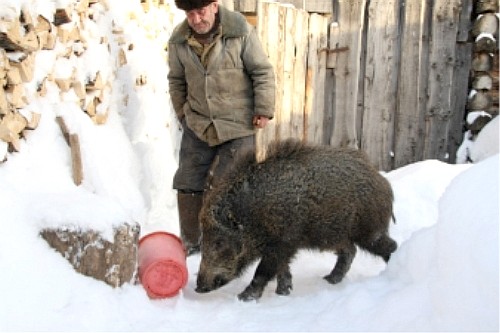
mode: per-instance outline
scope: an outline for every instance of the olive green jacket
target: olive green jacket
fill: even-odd
[[[195,132],[198,137],[212,146],[237,138],[244,137],[256,133],[251,120],[254,115],[261,115],[272,118],[274,113],[275,93],[275,78],[273,69],[258,38],[255,28],[248,23],[242,14],[230,11],[219,5],[219,15],[223,33],[212,49],[205,69],[195,52],[188,46],[187,39],[191,33],[186,19],[176,27],[169,40],[168,51],[169,72],[168,76],[170,97],[178,119],[185,117],[187,125]],[[213,126],[214,130],[208,128]]]

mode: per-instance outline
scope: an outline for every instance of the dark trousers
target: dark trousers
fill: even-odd
[[[236,139],[211,147],[205,142],[197,137],[195,133],[187,127],[183,119],[183,133],[181,143],[179,158],[179,166],[175,174],[173,184],[173,188],[184,193],[201,192],[209,188],[211,184],[211,177],[215,181],[233,165],[238,156],[244,154],[249,150],[255,153],[255,137],[254,135]]]

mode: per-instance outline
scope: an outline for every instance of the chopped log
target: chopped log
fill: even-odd
[[[20,70],[17,66],[8,66],[10,67],[8,71],[6,72],[7,84],[10,85],[17,85],[23,83],[23,81],[21,77]]]
[[[474,80],[472,84],[473,89],[478,90],[491,90],[493,86],[493,80],[491,76],[487,74],[480,74],[474,78]]]
[[[2,124],[0,124],[0,140],[4,141],[4,142],[8,143],[8,149],[10,152],[15,151],[20,151],[20,147],[19,136],[18,134],[14,133],[6,126]]]
[[[39,46],[38,40],[36,34],[33,30],[29,30],[23,35],[21,35],[21,31],[25,31],[24,27],[21,26],[19,20],[15,20],[8,23],[8,28],[4,31],[0,32],[0,48],[2,48],[9,52],[15,52],[19,51],[26,52],[32,52],[38,50]]]
[[[79,227],[70,225],[61,227],[56,229],[45,229],[40,232],[41,237],[47,241],[49,245],[53,248],[69,261],[77,272],[104,282],[113,287],[118,287],[126,283],[135,283],[137,278],[137,263],[138,241],[140,230],[139,224],[135,223],[124,223],[119,226],[113,228],[113,241],[106,240],[99,232],[92,230],[85,230]]]
[[[472,62],[472,70],[476,71],[480,71],[487,72],[493,69],[493,60],[491,56],[490,56],[486,53],[478,53],[474,55]]]
[[[91,117],[95,124],[100,125],[105,124],[108,118],[109,112],[109,110],[105,110],[107,111],[103,113],[103,112],[96,113],[96,115]]]
[[[474,44],[474,51],[476,52],[480,52],[495,53],[497,50],[497,44],[495,40],[489,37],[485,36],[476,40]]]
[[[75,9],[76,9],[76,12],[80,14],[81,13],[83,13],[87,11],[89,6],[89,0],[80,0],[78,3],[78,4]]]
[[[496,13],[499,11],[499,7],[498,0],[482,0],[480,1],[475,1],[475,6],[476,6],[475,10],[476,14],[491,13]]]
[[[20,110],[20,114],[25,118],[27,123],[25,129],[29,130],[33,130],[37,128],[38,127],[41,116],[41,114],[39,113],[29,111],[25,110]]]
[[[86,98],[86,91],[85,86],[82,82],[78,81],[74,81],[70,84],[73,89],[75,93],[81,100]]]
[[[51,32],[52,30],[52,26],[49,20],[43,16],[41,15],[40,14],[37,18],[37,22],[35,26],[35,31],[36,33],[47,32]]]
[[[71,22],[71,20],[70,15],[69,15],[67,10],[63,8],[58,8],[60,9],[56,9],[56,13],[54,15],[54,24],[55,26],[59,26],[63,24]]]
[[[486,33],[490,34],[495,37],[498,37],[498,20],[497,16],[493,13],[487,13],[483,15],[478,19],[474,22],[473,27],[471,31],[473,37],[477,37],[482,33]]]
[[[19,109],[25,107],[28,103],[28,102],[25,96],[25,89],[23,84],[17,84],[13,85],[9,85],[5,91],[7,92],[7,98],[10,104],[13,108]]]
[[[7,114],[10,109],[9,106],[8,100],[3,88],[0,88],[0,115],[4,115]]]
[[[10,61],[11,69],[17,68],[18,72],[20,76],[21,82],[15,83],[14,84],[30,82],[33,78],[35,57],[30,53],[25,57],[18,62]]]
[[[104,86],[101,74],[99,73],[101,72],[97,72],[94,78],[89,80],[86,84],[86,90],[89,91],[101,90]]]
[[[95,116],[96,114],[96,110],[97,106],[99,103],[99,101],[97,97],[90,97],[90,100],[86,105],[84,109],[85,112],[90,116]]]
[[[483,111],[488,109],[492,106],[492,102],[491,98],[486,92],[480,91],[479,91],[470,98],[468,102],[467,108],[472,111],[478,111],[483,110]]]
[[[72,83],[72,79],[68,78],[67,79],[63,78],[56,78],[55,81],[61,92],[68,92],[71,87]]]
[[[10,130],[13,133],[17,135],[23,131],[23,130],[26,126],[28,122],[27,122],[26,118],[17,112],[9,112],[5,115],[4,115],[0,121],[0,124],[4,126]]]

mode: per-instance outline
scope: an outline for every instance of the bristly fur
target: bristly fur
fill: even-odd
[[[398,246],[388,235],[389,222],[392,216],[393,193],[390,184],[369,162],[365,154],[357,149],[310,145],[292,139],[270,145],[265,159],[259,163],[253,154],[244,155],[235,165],[214,187],[207,196],[200,214],[202,226],[202,258],[198,280],[198,291],[203,292],[212,290],[240,275],[242,270],[257,258],[261,260],[252,282],[239,297],[245,300],[259,298],[267,282],[274,277],[278,278],[277,293],[288,294],[291,288],[290,262],[299,249],[311,249],[335,251],[339,256],[333,271],[325,277],[331,283],[339,283],[347,272],[355,255],[357,246],[387,261]]]

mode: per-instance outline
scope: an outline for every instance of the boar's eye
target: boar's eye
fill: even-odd
[[[218,249],[222,248],[224,245],[224,240],[222,239],[216,239],[214,243],[215,248]]]

